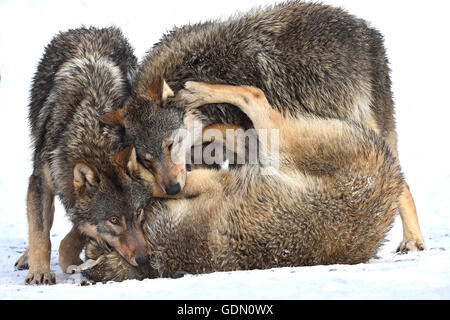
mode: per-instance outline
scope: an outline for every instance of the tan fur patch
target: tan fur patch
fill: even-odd
[[[106,113],[100,116],[99,121],[104,124],[107,125],[117,128],[123,126],[123,122],[125,114],[125,112],[123,108],[117,110],[112,112]]]

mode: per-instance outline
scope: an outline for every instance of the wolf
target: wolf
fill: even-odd
[[[186,170],[182,160],[185,154],[173,154],[172,149],[176,146],[185,143],[176,132],[187,118],[181,110],[176,109],[177,103],[174,93],[178,92],[186,81],[192,80],[226,84],[254,86],[264,91],[270,104],[281,113],[295,118],[310,115],[327,119],[352,120],[376,131],[387,143],[394,155],[398,157],[397,138],[389,66],[383,42],[383,36],[366,22],[349,14],[344,10],[321,4],[291,1],[241,14],[224,21],[211,21],[176,28],[164,36],[149,52],[140,65],[130,98],[123,107],[114,112],[103,115],[101,121],[110,126],[121,129],[136,147],[138,159],[156,178],[159,184],[168,195],[174,195],[182,190],[186,177]],[[404,189],[400,198],[404,236],[397,251],[424,250],[425,244],[421,231],[414,202],[408,186],[404,183]],[[253,125],[246,115],[227,104],[216,106],[206,105],[197,110],[197,119],[206,127],[215,123],[235,125],[247,129]],[[163,108],[164,105],[174,108]]]
[[[356,264],[366,262],[373,257],[388,231],[399,208],[399,198],[405,182],[397,159],[385,142],[378,134],[355,121],[304,117],[293,118],[282,114],[270,105],[263,92],[255,87],[188,82],[184,90],[180,92],[188,108],[197,108],[206,104],[227,103],[235,106],[248,116],[257,131],[271,129],[279,130],[279,154],[270,154],[271,146],[265,145],[269,157],[279,157],[279,169],[264,168],[264,164],[248,164],[228,170],[198,169],[189,172],[184,189],[171,199],[154,202],[147,209],[145,232],[150,245],[150,263],[139,268],[133,267],[108,246],[94,241],[88,242],[85,258],[97,261],[92,268],[84,271],[84,275],[95,281],[122,280],[134,278],[141,279],[148,277],[170,277],[182,271],[193,274],[223,271],[334,264]],[[130,173],[141,179],[148,180],[156,191],[160,187],[151,174],[138,163],[135,150],[130,158],[134,168]],[[270,174],[264,174],[263,169],[271,170]]]
[[[29,228],[29,247],[16,264],[17,269],[30,269],[25,281],[28,284],[55,284],[55,275],[50,269],[51,242],[50,235],[54,213],[54,196],[59,196],[74,227],[61,243],[59,251],[59,262],[64,272],[69,265],[80,263],[79,255],[87,236],[106,242],[117,250],[129,263],[136,265],[147,261],[148,248],[141,226],[144,217],[142,209],[149,205],[151,192],[148,182],[132,180],[126,171],[131,149],[125,145],[121,134],[101,124],[98,119],[101,113],[113,111],[123,104],[131,89],[131,80],[136,69],[137,61],[132,48],[119,29],[113,27],[107,28],[82,27],[63,32],[54,37],[48,46],[34,76],[30,102],[29,117],[33,147],[33,172],[29,180],[27,199],[27,213]]]

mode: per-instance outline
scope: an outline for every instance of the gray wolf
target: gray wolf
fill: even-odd
[[[148,183],[131,179],[126,171],[131,148],[126,148],[121,135],[98,122],[100,114],[113,111],[122,105],[130,93],[131,81],[137,62],[131,47],[118,28],[87,28],[83,27],[58,34],[47,47],[33,79],[29,116],[33,146],[33,172],[29,180],[27,199],[27,214],[29,226],[29,247],[16,264],[16,269],[30,269],[25,282],[29,284],[55,284],[55,276],[50,269],[50,257],[51,249],[50,234],[54,213],[54,199],[56,195],[60,198],[74,227],[60,245],[59,262],[64,272],[69,265],[80,263],[79,255],[87,236],[106,242],[115,249],[133,266],[146,261],[148,248],[141,226],[144,208],[150,200],[151,191]]]
[[[247,115],[256,129],[277,129],[280,137],[279,157],[280,167],[269,174],[262,174],[263,164],[247,164],[230,170],[196,169],[188,173],[185,187],[177,196],[152,203],[147,209],[147,217],[144,228],[149,244],[150,262],[137,268],[130,265],[110,247],[91,240],[86,248],[86,258],[97,261],[92,268],[84,271],[84,275],[96,281],[139,279],[150,277],[168,277],[184,272],[195,274],[222,271],[331,264],[354,264],[366,262],[373,257],[398,213],[398,199],[403,189],[404,181],[398,161],[384,140],[378,134],[355,121],[302,117],[293,118],[282,114],[270,105],[263,92],[253,87],[188,82],[179,94],[189,109],[198,108],[205,104],[226,103],[236,106]],[[139,179],[148,180],[159,195],[164,196],[164,192],[151,174],[137,160],[135,151],[130,158],[130,173]],[[264,150],[272,150],[268,145]]]
[[[351,15],[343,10],[320,4],[297,1],[292,1],[248,12],[223,21],[212,21],[176,28],[164,36],[148,53],[139,68],[130,98],[122,108],[113,113],[102,115],[102,122],[123,130],[127,138],[135,145],[138,159],[155,177],[162,189],[170,196],[180,192],[184,186],[186,177],[185,167],[177,158],[183,158],[184,154],[172,155],[172,148],[183,142],[174,132],[183,126],[184,116],[182,110],[162,106],[175,107],[178,103],[172,97],[180,90],[185,82],[191,80],[225,84],[254,86],[263,90],[274,109],[292,117],[315,116],[327,119],[352,120],[376,131],[387,143],[394,155],[398,157],[397,141],[389,66],[381,34],[366,22]],[[415,205],[407,183],[400,198],[404,236],[398,251],[423,250],[425,245],[418,221]],[[206,105],[196,111],[204,126],[218,123],[237,125],[246,129],[253,125],[246,115],[228,104],[223,103],[218,106]]]

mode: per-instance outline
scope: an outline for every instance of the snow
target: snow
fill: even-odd
[[[58,31],[85,25],[107,26],[112,25],[120,26],[135,48],[137,57],[141,57],[163,33],[178,25],[231,15],[258,5],[275,3],[269,0],[187,1],[167,0],[163,2],[113,1],[4,1],[0,2],[0,113],[3,119],[0,128],[1,143],[0,172],[0,299],[262,299],[450,299],[450,221],[448,217],[450,206],[450,173],[449,128],[450,104],[448,99],[450,66],[448,34],[450,27],[447,17],[450,7],[449,1],[393,1],[329,0],[323,2],[346,8],[352,13],[369,21],[385,35],[386,45],[391,64],[394,96],[396,104],[401,163],[416,202],[423,234],[428,247],[426,251],[399,255],[394,252],[402,237],[401,220],[397,220],[378,256],[367,263],[353,266],[338,265],[231,272],[189,276],[179,279],[158,279],[80,286],[80,275],[64,275],[57,264],[57,250],[60,240],[71,229],[61,204],[57,204],[52,235],[52,269],[57,275],[57,286],[25,286],[24,281],[27,271],[15,271],[13,265],[27,246],[27,226],[25,204],[28,177],[31,173],[31,155],[27,111],[27,106],[31,79],[45,46]]]

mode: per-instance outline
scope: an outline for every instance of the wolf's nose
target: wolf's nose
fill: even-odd
[[[136,258],[135,260],[138,265],[141,265],[149,263],[150,259],[150,257],[147,253],[147,255]]]
[[[179,193],[181,191],[181,187],[179,183],[172,185],[169,187],[165,189],[166,193],[169,195],[175,195]]]

